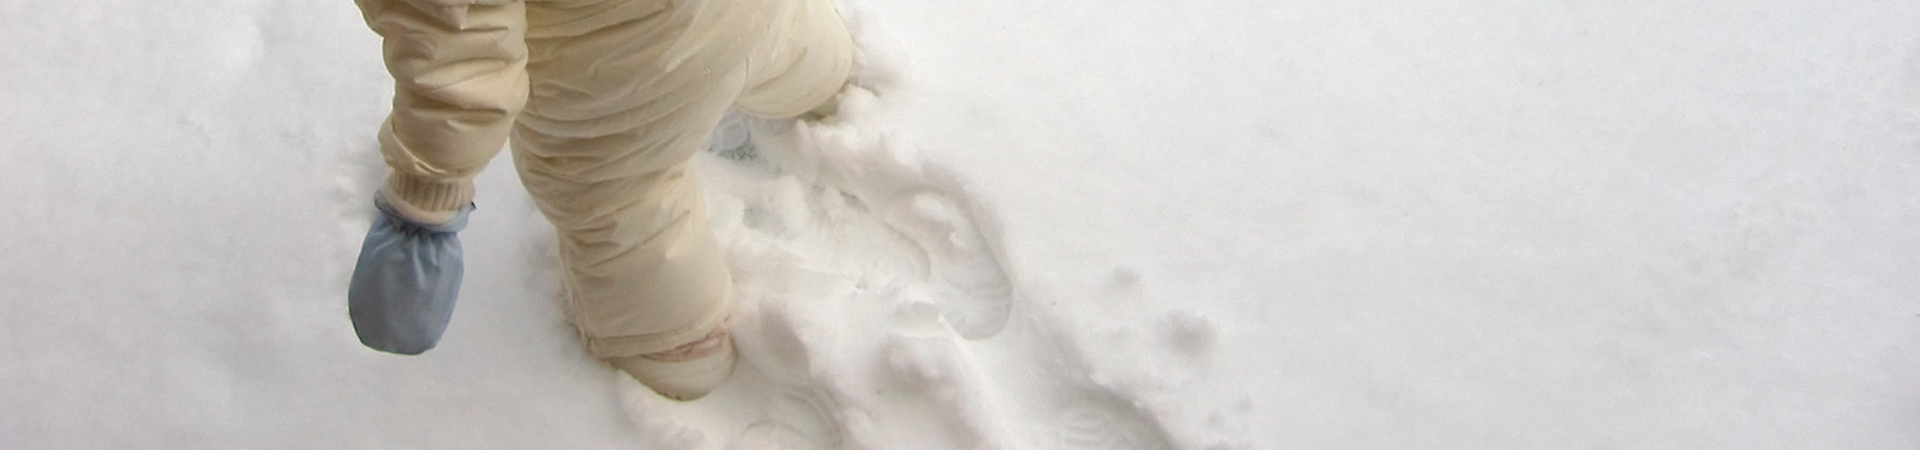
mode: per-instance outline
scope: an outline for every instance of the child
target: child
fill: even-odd
[[[829,112],[851,68],[851,40],[830,0],[357,0],[367,22],[382,38],[386,65],[396,81],[393,111],[378,136],[390,173],[374,202],[382,214],[368,234],[349,289],[350,314],[363,343],[378,350],[415,355],[434,346],[451,313],[462,264],[456,235],[472,210],[473,180],[510,136],[515,166],[542,213],[558,230],[569,318],[582,332],[589,354],[604,359],[667,398],[698,399],[724,380],[733,368],[734,350],[727,328],[731,280],[704,212],[699,185],[687,172],[690,157],[705,146],[714,127],[730,107],[763,117],[795,117],[812,111]]]

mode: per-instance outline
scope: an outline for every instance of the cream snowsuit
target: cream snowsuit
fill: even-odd
[[[387,193],[429,214],[455,210],[472,201],[473,179],[511,136],[515,165],[540,209],[558,230],[570,319],[581,329],[591,354],[604,359],[654,353],[702,338],[724,320],[728,312],[729,274],[706,218],[701,191],[687,169],[691,156],[705,146],[714,126],[731,105],[760,116],[793,117],[828,102],[844,85],[851,63],[851,39],[829,0],[357,0],[369,25],[384,38],[384,57],[397,85],[392,114],[378,135],[390,172]]]

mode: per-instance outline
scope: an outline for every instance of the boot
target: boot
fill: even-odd
[[[727,379],[735,363],[736,355],[728,323],[724,323],[704,338],[663,352],[610,359],[610,363],[628,374],[637,381],[665,397],[681,401],[689,401],[702,397]]]

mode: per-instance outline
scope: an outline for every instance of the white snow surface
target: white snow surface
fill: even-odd
[[[848,0],[842,5],[861,44],[859,78],[838,115],[818,123],[754,122],[758,159],[698,158],[716,229],[736,269],[741,370],[708,399],[668,402],[586,355],[560,313],[553,238],[503,157],[479,181],[479,208],[465,234],[469,270],[458,310],[440,347],[419,357],[382,355],[356,343],[343,297],[381,167],[372,136],[392,97],[374,37],[348,0],[209,0],[192,3],[78,0],[55,6],[0,0],[0,320],[0,448],[1280,449],[1285,448],[1812,448],[1920,448],[1920,26],[1920,2],[1852,0],[1537,2]]]

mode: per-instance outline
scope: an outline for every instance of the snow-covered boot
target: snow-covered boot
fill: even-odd
[[[665,397],[676,400],[687,401],[702,397],[727,379],[735,365],[736,354],[730,331],[730,324],[724,323],[700,340],[658,353],[610,359],[610,363],[628,374],[637,381]]]
[[[747,116],[738,109],[734,108],[729,110],[715,128],[709,143],[709,151],[720,157],[735,161],[745,161],[755,159],[758,155],[758,150],[753,141]]]

